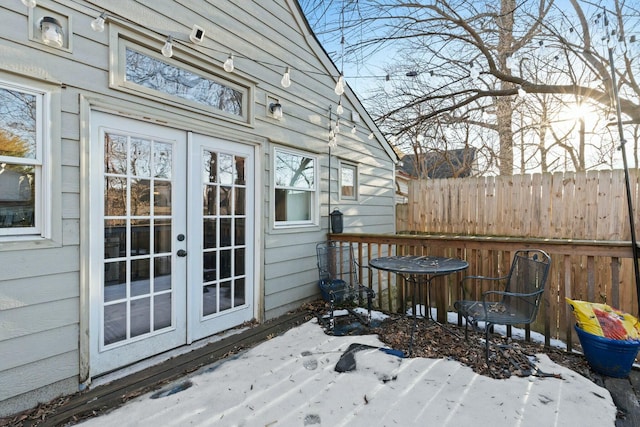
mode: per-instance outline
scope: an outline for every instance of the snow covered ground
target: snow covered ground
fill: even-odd
[[[402,358],[389,351],[380,351],[384,346],[375,335],[337,337],[326,335],[315,319],[304,324],[247,351],[209,366],[162,389],[139,397],[107,414],[84,421],[84,426],[325,426],[493,426],[614,426],[616,416],[616,408],[608,391],[576,373],[554,363],[544,355],[539,356],[538,366],[543,372],[560,374],[562,379],[546,377],[512,377],[506,380],[497,380],[478,375],[458,362],[444,359]]]

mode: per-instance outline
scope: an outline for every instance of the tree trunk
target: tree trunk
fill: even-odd
[[[513,103],[511,97],[505,96],[496,98],[497,128],[500,142],[499,165],[499,171],[500,175],[513,175],[513,132],[512,128],[513,112]],[[513,40],[514,17],[513,12],[516,8],[516,4],[515,0],[501,0],[501,13],[499,19],[499,24],[500,32],[498,46],[498,52],[501,63],[501,67],[506,68],[506,58],[513,54]],[[503,81],[501,84],[501,90],[510,89],[514,87],[512,83]]]

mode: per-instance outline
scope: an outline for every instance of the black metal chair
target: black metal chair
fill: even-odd
[[[461,281],[462,295],[463,299],[454,303],[454,307],[465,319],[465,339],[469,339],[467,329],[470,323],[477,327],[479,322],[485,322],[485,339],[487,363],[489,363],[489,334],[493,325],[524,325],[531,324],[535,320],[546,284],[550,266],[550,257],[543,250],[516,250],[508,275],[502,277],[468,276]],[[471,281],[477,284],[483,281],[492,281],[501,285],[500,290],[488,290],[483,292],[479,301],[467,299],[470,292],[465,285]]]
[[[370,327],[371,321],[372,301],[376,293],[369,287],[362,285],[358,279],[359,266],[355,258],[352,246],[348,243],[343,244],[333,241],[319,243],[316,247],[317,255],[317,263],[319,274],[319,286],[323,299],[329,303],[329,323],[326,330],[334,334],[335,322],[334,310],[345,309],[361,323]],[[363,305],[366,299],[366,316],[358,312],[356,308]]]

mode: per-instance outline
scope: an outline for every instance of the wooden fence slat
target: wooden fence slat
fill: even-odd
[[[552,209],[551,214],[551,221],[550,228],[551,234],[547,237],[554,238],[564,238],[563,233],[562,221],[563,215],[563,175],[561,172],[553,173],[552,180],[552,192],[551,205]]]
[[[525,175],[411,181],[409,185],[406,218],[403,210],[397,209],[399,231],[442,233],[465,235],[480,235],[607,240],[630,240],[625,180],[623,171],[562,172]],[[638,172],[634,170],[630,175],[631,193],[633,198],[637,200],[640,189]],[[640,224],[640,209],[634,209],[636,219]]]

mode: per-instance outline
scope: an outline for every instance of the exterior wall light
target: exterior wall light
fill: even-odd
[[[279,120],[282,119],[283,115],[282,105],[277,101],[275,103],[271,103],[269,106],[269,111],[275,119]]]
[[[41,32],[41,38],[43,43],[47,45],[59,48],[63,46],[64,42],[64,36],[62,27],[59,21],[54,18],[49,16],[46,16],[41,19],[39,23],[39,27]]]

